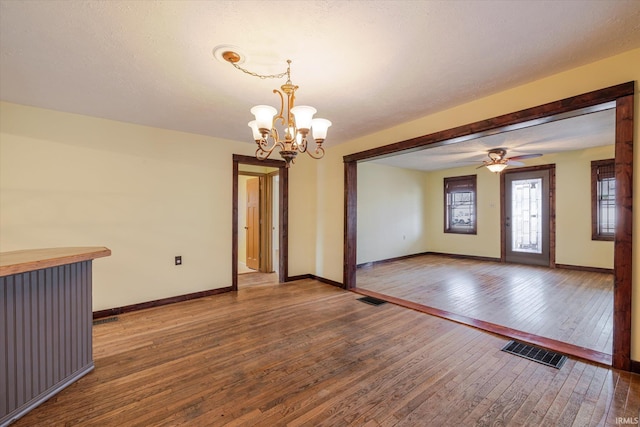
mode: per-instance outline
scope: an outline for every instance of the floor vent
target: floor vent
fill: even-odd
[[[97,325],[114,322],[118,320],[118,317],[116,316],[112,316],[114,317],[110,317],[93,320],[93,325]]]
[[[510,341],[501,349],[504,351],[554,368],[560,369],[567,359],[564,355],[530,345],[521,343],[514,341]]]
[[[372,297],[368,296],[360,298],[357,299],[360,301],[371,305],[378,306],[386,303],[386,301]]]

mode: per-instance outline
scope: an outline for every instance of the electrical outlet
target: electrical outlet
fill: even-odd
[[[175,256],[175,265],[182,265],[182,257],[180,256]]]

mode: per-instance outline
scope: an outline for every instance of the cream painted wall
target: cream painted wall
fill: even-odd
[[[591,160],[614,158],[614,146],[605,146],[586,150],[560,153],[526,161],[528,165],[547,164],[552,163],[556,164],[556,263],[561,264],[596,267],[613,269],[614,247],[613,242],[591,240]]]
[[[231,240],[232,154],[254,155],[254,144],[224,140],[24,106],[2,102],[0,106],[0,251],[61,246],[108,246],[113,252],[111,257],[97,260],[94,264],[93,310],[100,310],[231,285]],[[315,216],[315,170],[312,164],[309,170],[292,170],[290,192],[290,272],[301,274],[312,271],[315,253],[312,233]],[[183,255],[183,266],[174,266],[174,255]]]
[[[475,166],[427,172],[422,172],[364,162],[358,165],[358,264],[428,251],[496,258],[500,258],[500,187],[499,176],[484,169],[477,170]],[[544,156],[540,158],[527,160],[526,166],[556,164],[556,263],[613,269],[613,242],[591,241],[591,213],[590,164],[592,160],[606,159],[614,156],[613,145]],[[444,178],[466,175],[477,175],[477,235],[444,233]]]
[[[500,205],[499,176],[484,169],[477,170],[474,166],[470,167],[429,172],[430,185],[428,190],[430,211],[427,231],[429,235],[429,251],[459,254],[500,258]],[[613,242],[595,241],[591,240],[591,213],[590,164],[592,160],[611,158],[615,155],[613,145],[549,155],[526,161],[526,166],[549,164],[556,164],[556,263],[563,264],[613,269]],[[478,235],[462,235],[443,233],[443,225],[444,199],[443,194],[443,177],[477,174]]]
[[[343,156],[371,148],[397,142],[528,108],[564,98],[626,82],[640,80],[640,48],[631,51],[504,91],[379,132],[338,145],[329,147],[325,159],[318,163],[318,182],[317,209],[318,213],[316,251],[316,274],[325,278],[342,282],[343,262],[344,194],[339,189],[344,188]],[[640,361],[640,246],[639,233],[635,232],[633,238],[634,254],[632,336],[632,358]],[[636,172],[634,180],[634,198],[635,202],[634,229],[638,230],[640,214],[637,207],[640,196],[640,173]],[[637,145],[640,140],[640,128],[637,123],[640,109],[640,98],[636,85],[635,112],[636,126],[634,136]],[[636,147],[634,157],[635,165],[640,165],[640,150]]]
[[[277,168],[262,166],[249,164],[239,163],[239,167],[238,168],[240,172],[251,172],[267,174],[278,170]],[[251,146],[254,147],[255,149],[255,146]]]
[[[318,185],[324,186],[324,183],[320,184],[317,175],[317,165],[324,160],[313,160],[307,155],[300,154],[289,170],[289,208],[288,212],[289,230],[289,272],[289,276],[303,275],[312,273],[315,269],[315,264],[317,247],[316,242],[316,225],[320,215],[317,211],[316,189]]]
[[[426,230],[429,235],[429,251],[453,254],[460,254],[496,258],[500,258],[500,243],[499,239],[500,219],[500,185],[498,175],[481,170],[477,170],[475,166],[435,171],[428,173],[428,190],[430,203],[428,216],[429,220]],[[444,190],[443,185],[445,177],[465,176],[466,175],[476,175],[477,195],[477,235],[471,235],[444,233]]]
[[[425,231],[426,213],[429,201],[426,197],[426,178],[423,172],[363,162],[358,169],[358,264],[362,263],[386,259],[423,252],[427,250],[427,235]]]

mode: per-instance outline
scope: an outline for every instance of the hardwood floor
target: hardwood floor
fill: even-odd
[[[489,425],[528,426],[617,426],[617,417],[637,417],[640,409],[640,376],[570,359],[559,371],[500,351],[507,339],[391,304],[372,306],[356,300],[360,295],[309,279],[290,283],[245,287],[238,291],[120,315],[118,321],[94,326],[94,354],[96,369],[15,423],[15,427],[65,425],[128,426],[251,426],[485,426]]]
[[[238,286],[241,287],[256,286],[261,285],[276,284],[278,281],[278,276],[276,272],[270,273],[253,272],[249,273],[243,274],[238,275]]]
[[[434,255],[425,255],[357,269],[357,287],[457,314],[593,350],[610,355],[612,351],[613,311],[613,278],[611,274],[489,262]]]

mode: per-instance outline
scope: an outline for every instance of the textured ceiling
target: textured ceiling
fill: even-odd
[[[488,160],[488,150],[496,148],[503,148],[507,150],[507,158],[527,154],[548,154],[615,144],[615,103],[608,103],[603,111],[581,115],[506,132],[499,133],[449,145],[444,140],[443,145],[414,152],[373,160],[373,162],[390,166],[427,171],[481,165],[483,161]],[[528,160],[521,160],[526,166]]]
[[[278,100],[271,90],[284,82],[254,78],[212,58],[212,48],[223,43],[240,46],[247,57],[244,67],[263,74],[283,72],[288,58],[292,60],[292,81],[299,86],[298,103],[316,106],[319,116],[332,120],[327,146],[343,142],[465,102],[640,46],[640,1],[283,1],[190,1],[0,0],[0,100],[252,143],[246,123],[251,119],[249,108],[256,104],[277,105]]]

